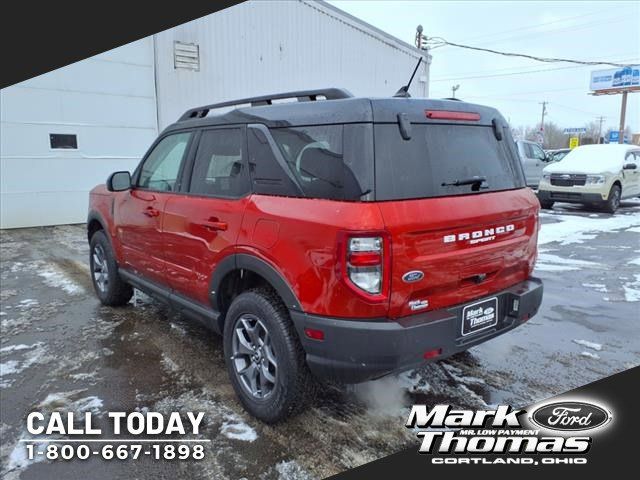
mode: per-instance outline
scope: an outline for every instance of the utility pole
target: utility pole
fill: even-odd
[[[603,116],[599,116],[601,117],[597,117],[597,118],[599,122],[599,131],[598,135],[597,144],[600,144],[602,141],[602,128],[605,117]]]
[[[539,133],[542,140],[540,143],[544,143],[544,120],[546,112],[546,105],[549,103],[546,101],[544,101],[540,103],[542,106],[542,111],[540,127]]]
[[[542,111],[540,129],[541,134],[544,130],[544,120],[546,113],[546,105],[549,103],[546,101],[544,101],[540,103],[542,106]]]

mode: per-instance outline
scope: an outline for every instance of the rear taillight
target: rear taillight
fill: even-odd
[[[344,236],[338,247],[343,250],[343,277],[346,283],[357,292],[364,295],[369,299],[385,299],[389,274],[389,242],[386,234],[349,234]]]

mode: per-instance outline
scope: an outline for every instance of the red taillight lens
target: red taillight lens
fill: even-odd
[[[308,328],[305,328],[304,331],[306,336],[311,339],[316,340],[323,341],[324,339],[324,332],[320,330]]]
[[[349,264],[355,267],[363,267],[380,265],[382,261],[382,257],[381,253],[377,252],[354,252],[349,254]]]
[[[375,295],[382,293],[383,273],[383,253],[384,241],[382,237],[353,237],[348,239],[347,246],[347,274],[348,278],[355,286],[369,294]]]
[[[424,352],[423,357],[425,359],[432,359],[437,357],[441,355],[442,353],[442,348],[438,348],[428,351]]]
[[[426,118],[440,120],[448,120],[471,121],[479,121],[481,117],[479,113],[472,112],[450,111],[440,110],[425,110],[425,114]]]

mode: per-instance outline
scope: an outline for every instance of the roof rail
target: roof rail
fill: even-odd
[[[236,105],[249,104],[252,106],[271,105],[274,100],[296,98],[300,101],[314,101],[321,96],[328,100],[344,99],[354,97],[349,91],[339,88],[326,88],[322,89],[289,92],[248,98],[207,105],[188,110],[179,118],[179,122],[195,118],[201,118],[206,117],[210,110],[214,109],[227,107]]]

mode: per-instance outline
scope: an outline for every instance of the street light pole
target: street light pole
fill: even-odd
[[[460,87],[460,85],[458,84],[453,86],[452,87],[452,98],[456,99],[456,92]]]

